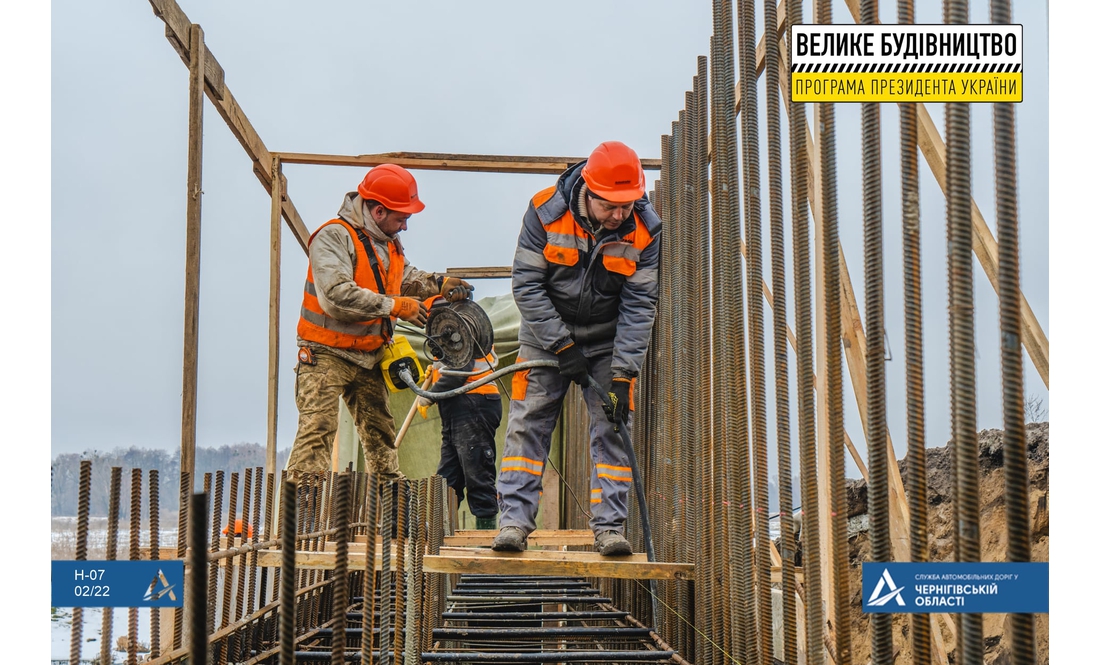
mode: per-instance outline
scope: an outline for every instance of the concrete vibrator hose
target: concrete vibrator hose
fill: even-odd
[[[493,345],[493,334],[491,322],[479,305],[469,300],[452,303],[438,302],[431,308],[425,328],[425,343],[427,355],[447,366],[441,374],[473,375],[455,368],[465,367],[474,357],[486,358]],[[558,361],[553,359],[537,359],[515,363],[509,367],[497,370],[479,379],[452,390],[441,392],[431,392],[418,387],[411,364],[393,366],[397,374],[408,388],[419,396],[435,401],[445,400],[463,394],[514,372],[535,367],[558,367]],[[628,456],[643,529],[643,536],[648,562],[656,562],[645,492],[632,440],[622,420],[616,419],[615,430],[621,437]],[[594,391],[604,405],[605,410],[611,413],[611,398],[601,385],[589,375],[585,385]],[[649,581],[653,617],[656,617],[656,592],[653,579]]]

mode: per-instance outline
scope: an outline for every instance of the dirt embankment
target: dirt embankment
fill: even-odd
[[[982,561],[1006,561],[1007,535],[1005,516],[1002,431],[984,430],[979,433],[979,445]],[[947,447],[927,449],[928,509],[930,557],[932,561],[954,561],[954,521],[951,459]],[[1049,561],[1049,512],[1048,507],[1049,423],[1032,423],[1027,426],[1027,444],[1029,463],[1032,561]],[[861,613],[861,562],[870,560],[871,547],[869,530],[849,530],[849,586],[851,602],[853,664],[869,663],[871,646],[870,615]],[[1010,641],[1005,635],[1008,624],[1006,614],[984,614],[983,619],[985,646],[985,662],[990,665],[1009,664]],[[909,615],[897,614],[894,618],[893,646],[898,653],[895,663],[912,663],[909,630]],[[1043,665],[1049,665],[1049,614],[1034,615],[1037,662]],[[867,513],[867,482],[848,480],[849,518]],[[955,634],[953,625],[947,625],[952,615],[931,615],[939,621],[950,661],[954,662]],[[907,474],[906,459],[901,459],[898,464],[904,480]]]

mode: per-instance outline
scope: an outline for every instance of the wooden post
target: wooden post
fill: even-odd
[[[272,172],[269,271],[269,329],[267,431],[267,441],[265,465],[265,473],[276,473],[276,453],[278,412],[279,364],[278,360],[280,337],[279,333],[281,268],[281,224],[283,193],[283,179],[281,169],[281,159],[277,154],[272,161]]]
[[[189,473],[194,478],[196,431],[199,287],[201,228],[202,162],[204,86],[204,42],[202,29],[197,23],[190,26],[190,71],[186,227],[185,292],[181,456],[181,471]]]

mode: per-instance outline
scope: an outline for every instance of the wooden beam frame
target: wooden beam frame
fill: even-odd
[[[568,168],[588,158],[581,157],[523,156],[412,152],[396,152],[354,155],[342,155],[311,153],[279,152],[274,154],[279,156],[284,164],[301,164],[368,168],[387,163],[394,164],[412,170],[431,170],[500,173],[558,175]],[[660,159],[641,159],[643,170],[660,170]]]
[[[253,162],[253,170],[267,192],[271,193],[273,155],[267,148],[225,84],[223,69],[209,49],[204,49],[204,77],[206,95]],[[166,38],[187,65],[190,61],[190,31],[192,23],[174,0],[148,0],[155,15],[165,23]],[[285,181],[283,187],[282,215],[304,251],[308,243],[309,233],[293,203],[285,193]]]

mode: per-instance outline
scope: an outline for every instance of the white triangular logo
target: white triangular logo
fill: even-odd
[[[174,585],[169,585],[165,575],[160,569],[153,579],[144,595],[143,600],[151,602],[160,600],[165,594],[173,601],[177,600],[173,591]],[[163,587],[157,589],[158,582]]]
[[[868,602],[868,606],[883,606],[892,599],[897,601],[899,606],[905,606],[905,602],[899,592],[905,587],[897,587],[888,570],[884,568],[883,572]],[[884,595],[880,595],[883,591],[884,587],[889,587],[889,592]]]

